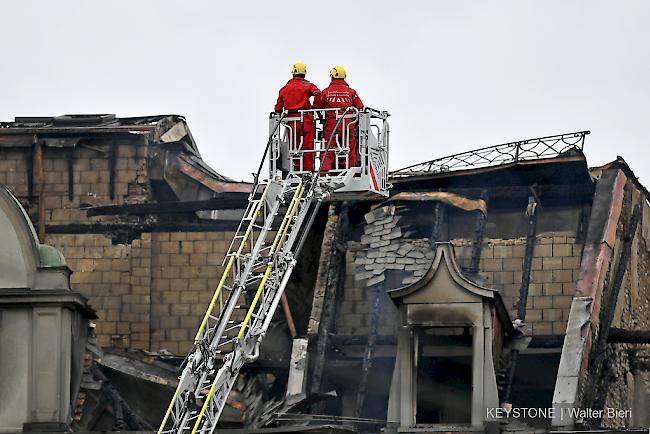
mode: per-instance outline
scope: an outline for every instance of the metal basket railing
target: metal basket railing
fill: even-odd
[[[269,127],[271,140],[270,161],[270,173],[275,174],[279,171],[287,175],[308,175],[319,171],[322,184],[329,184],[335,188],[337,192],[360,192],[367,191],[386,196],[388,192],[388,159],[389,139],[388,112],[367,108],[359,110],[352,107],[348,109],[313,109],[271,114]],[[324,164],[326,154],[330,156],[330,164]],[[339,126],[334,132],[333,125],[337,121]]]

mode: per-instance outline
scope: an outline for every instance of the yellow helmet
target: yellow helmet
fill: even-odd
[[[332,78],[336,78],[345,79],[346,77],[346,70],[341,66],[334,66],[330,71],[330,75]]]
[[[294,63],[291,71],[292,75],[300,75],[298,74],[306,75],[307,73],[307,69],[306,65],[302,62],[298,61],[299,62]]]

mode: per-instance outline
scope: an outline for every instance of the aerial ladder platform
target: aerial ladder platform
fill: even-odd
[[[242,366],[258,357],[262,340],[269,326],[322,201],[388,196],[388,146],[389,138],[388,113],[368,108],[360,110],[351,108],[310,110],[270,114],[269,139],[249,196],[247,207],[225,257],[223,273],[195,336],[193,347],[183,363],[178,385],[157,434],[212,434],[216,427],[228,396]],[[304,125],[313,125],[314,149],[305,145]],[[357,166],[349,168],[351,136],[357,143]],[[321,170],[325,152],[331,152],[336,157],[330,171]],[[326,138],[324,133],[325,119],[336,120],[334,131]],[[304,171],[307,158],[314,158],[316,170]],[[268,177],[262,178],[261,174],[266,162],[269,168]]]

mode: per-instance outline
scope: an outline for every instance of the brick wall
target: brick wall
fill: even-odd
[[[233,234],[229,232],[145,232],[130,243],[117,243],[115,234],[48,234],[44,241],[60,249],[73,272],[71,285],[89,298],[98,315],[97,334],[100,345],[111,345],[156,351],[162,349],[181,354],[189,348],[199,322],[205,311],[221,272],[221,263]],[[49,225],[127,222],[133,217],[113,216],[87,217],[85,208],[89,206],[116,205],[151,201],[146,155],[148,151],[145,141],[138,137],[131,140],[125,139],[109,141],[101,139],[71,148],[43,148],[45,224]],[[28,197],[28,170],[32,148],[0,148],[0,184],[7,186],[26,207],[35,223],[38,218],[38,185],[35,177],[31,202]],[[111,142],[115,148],[114,196],[110,197],[109,155]],[[72,199],[69,195],[68,152],[74,155]]]
[[[110,183],[109,160],[107,156],[110,144],[94,143],[92,149],[78,146],[69,150],[74,154],[73,179],[73,196],[70,200],[68,189],[69,178],[67,152],[57,148],[43,147],[45,223],[50,224],[61,224],[115,221],[115,217],[107,216],[88,218],[83,207],[88,206],[145,202],[149,197],[149,189],[145,155],[147,151],[145,145],[139,141],[116,141],[114,199],[110,198],[109,189]],[[38,189],[34,180],[33,200],[28,202],[28,180],[27,169],[29,164],[28,153],[32,153],[31,148],[0,148],[0,185],[6,185],[21,201],[33,218],[38,208]]]
[[[88,297],[99,318],[97,324],[98,342],[104,346],[112,345],[148,349],[148,339],[144,340],[137,336],[132,336],[132,323],[141,329],[141,323],[148,323],[147,314],[132,312],[132,307],[141,303],[137,301],[149,302],[149,295],[143,295],[141,299],[135,296],[132,286],[135,277],[132,270],[142,270],[142,251],[141,246],[144,240],[138,240],[137,257],[134,251],[134,244],[112,244],[112,237],[101,234],[51,234],[46,237],[45,242],[58,248],[63,254],[73,273],[71,280],[72,287]],[[142,292],[140,278],[137,279],[139,291]]]
[[[12,192],[15,196],[27,196],[28,192],[26,150],[13,148],[15,149],[0,149],[0,185],[6,185]]]
[[[348,270],[342,298],[338,332],[342,334],[366,334],[369,330],[374,289],[373,285],[383,285],[388,289],[410,284],[424,274],[430,265],[433,254],[426,240],[409,238],[412,231],[400,229],[401,217],[395,207],[384,206],[366,214],[366,222],[358,242],[348,242]],[[531,280],[527,302],[526,331],[528,335],[564,335],[573,295],[579,272],[582,246],[571,233],[543,233],[537,236],[533,254]],[[512,318],[516,317],[519,300],[526,237],[507,239],[487,239],[484,243],[479,268],[483,286],[498,289]],[[380,334],[396,334],[397,312],[387,294],[382,300],[382,313],[380,325]],[[471,260],[471,239],[454,239],[452,242],[458,264],[462,268],[468,268]]]
[[[97,324],[98,342],[103,346],[111,345],[155,351],[165,349],[176,354],[184,354],[188,349],[222,272],[221,264],[233,232],[155,232],[143,234],[129,244],[113,244],[111,236],[102,234],[56,234],[47,236],[46,242],[60,249],[73,272],[71,285],[89,298],[99,317]]]
[[[223,271],[221,264],[234,233],[230,232],[158,232],[152,234],[151,287],[152,302],[151,317],[151,349],[163,349],[179,354],[187,352]]]
[[[555,234],[540,234],[536,238],[531,267],[531,276],[526,309],[526,319],[527,333],[531,335],[561,335],[565,333],[571,303],[579,273],[582,244],[578,243],[575,237]],[[503,300],[513,320],[517,313],[522,276],[522,267],[525,254],[525,238],[513,239],[488,239],[483,246],[479,270],[485,286],[499,289]],[[459,267],[469,267],[471,259],[471,241],[463,239],[452,240]]]
[[[232,238],[233,232],[161,232],[129,234],[129,239],[135,235],[137,239],[127,242],[123,229],[121,233],[48,233],[44,241],[60,249],[73,272],[72,287],[87,296],[98,314],[97,331],[99,344],[156,351],[164,349],[180,355],[189,349],[196,330],[221,275],[221,263]],[[124,227],[134,222],[149,223],[156,221],[156,217],[114,216],[87,217],[86,207],[116,205],[152,202],[147,155],[149,148],[143,136],[122,137],[102,135],[85,138],[73,147],[43,147],[44,191],[43,197],[44,215],[39,217],[39,188],[36,173],[34,177],[31,201],[28,189],[28,169],[35,155],[33,147],[0,147],[0,185],[6,185],[25,206],[35,224],[42,217],[49,230],[79,231],[62,225],[101,223],[120,223]],[[69,156],[74,160],[72,174],[73,188],[71,197],[69,190]],[[113,197],[111,197],[111,154],[114,158]]]

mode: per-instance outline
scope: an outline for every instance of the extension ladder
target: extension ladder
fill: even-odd
[[[227,253],[225,269],[194,340],[195,344],[187,359],[176,390],[159,429],[158,434],[171,433],[211,433],[215,427],[242,364],[257,359],[261,340],[269,325],[296,262],[293,253],[295,245],[307,232],[316,209],[314,198],[317,193],[299,176],[290,176],[285,179],[273,179],[258,183],[249,195],[249,203]]]
[[[322,199],[339,190],[349,193],[387,195],[387,169],[388,127],[386,121],[387,113],[368,110],[353,114],[360,127],[362,165],[348,170],[347,175],[300,171],[289,165],[282,169],[276,165],[282,155],[301,155],[288,138],[291,128],[288,122],[296,123],[285,115],[272,117],[269,140],[262,165],[270,148],[270,176],[268,180],[258,181],[262,164],[255,178],[255,184],[248,198],[248,204],[224,261],[224,271],[194,339],[194,346],[185,360],[177,388],[158,430],[158,434],[213,434],[231,389],[243,364],[258,358],[261,341],[268,328],[296,262],[296,257],[312,224]],[[371,160],[384,163],[379,180],[364,176]],[[381,129],[371,124],[373,117],[381,122]],[[330,137],[321,149],[328,149],[332,141]],[[350,149],[345,141],[341,149]],[[347,110],[339,117],[349,116]],[[349,184],[356,185],[351,191]]]

